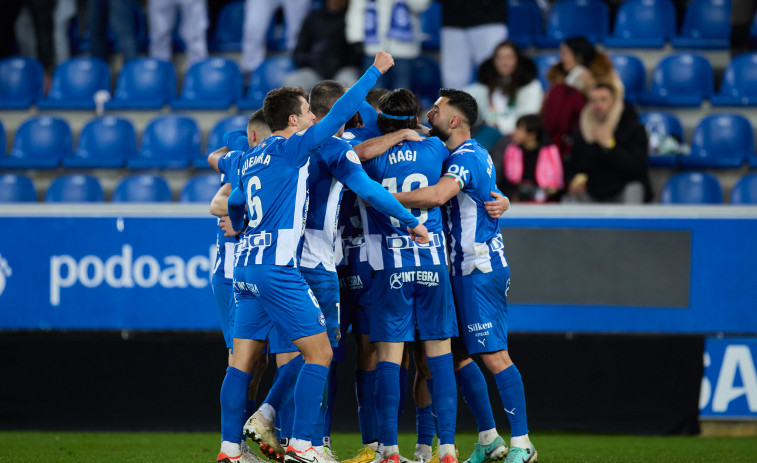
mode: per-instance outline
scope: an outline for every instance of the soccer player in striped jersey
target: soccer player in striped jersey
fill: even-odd
[[[479,439],[469,463],[484,463],[503,456],[507,451],[504,441],[497,435],[484,377],[469,355],[477,353],[494,376],[511,428],[511,447],[505,463],[531,463],[536,461],[537,454],[528,437],[525,395],[521,375],[509,356],[507,341],[507,293],[510,282],[510,273],[497,220],[489,216],[484,203],[496,189],[495,170],[488,152],[470,137],[470,128],[477,118],[477,105],[472,96],[459,90],[442,89],[433,108],[428,114],[432,134],[440,137],[452,153],[445,164],[445,174],[435,185],[396,195],[407,207],[428,207],[445,205],[451,252],[452,284],[465,351],[455,352],[456,376],[466,401],[477,419]]]
[[[406,341],[415,341],[417,329],[419,340],[423,341],[428,367],[434,379],[432,402],[438,422],[440,446],[439,456],[442,463],[457,463],[454,445],[457,397],[449,338],[458,334],[447,264],[445,233],[439,208],[417,208],[412,211],[429,230],[429,245],[419,246],[413,242],[397,221],[360,205],[369,263],[375,271],[370,314],[370,338],[377,348],[376,399],[379,427],[379,442],[383,449],[378,459],[385,463],[399,463],[397,439],[397,418],[399,402],[399,372]],[[365,163],[366,172],[392,192],[407,191],[432,184],[438,180],[449,152],[440,139],[434,138],[399,143],[380,156]],[[377,125],[384,134],[406,129],[416,129],[419,106],[416,98],[409,90],[401,89],[389,93],[381,98]]]
[[[394,64],[390,54],[378,52],[372,67],[335,105],[321,123],[314,125],[314,116],[300,90],[289,88],[271,90],[264,101],[264,115],[273,135],[245,154],[241,162],[241,179],[229,198],[229,214],[235,230],[242,230],[245,203],[249,212],[249,225],[242,238],[236,258],[234,276],[237,310],[234,329],[234,355],[221,389],[222,431],[223,440],[218,460],[239,461],[241,433],[246,391],[251,375],[246,370],[246,361],[257,356],[263,348],[263,343],[249,338],[249,333],[274,328],[280,338],[294,343],[303,355],[305,362],[300,371],[294,393],[294,425],[284,461],[295,463],[318,463],[324,460],[312,447],[311,440],[333,352],[325,330],[325,318],[312,291],[299,272],[299,256],[307,211],[307,180],[311,153],[324,143],[350,119],[378,77]],[[413,236],[422,242],[427,240],[426,228],[414,223]]]

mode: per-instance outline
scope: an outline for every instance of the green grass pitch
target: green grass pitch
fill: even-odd
[[[0,432],[0,463],[13,462],[60,462],[67,463],[114,462],[167,463],[214,462],[220,445],[220,433],[107,433],[85,432]],[[757,438],[707,437],[649,437],[548,432],[533,432],[531,437],[539,453],[539,462],[584,463],[615,462],[667,462],[671,463],[706,462],[757,462]],[[342,459],[352,458],[362,445],[358,433],[335,433],[333,437],[335,453]],[[475,433],[458,433],[457,441],[462,463],[471,453],[476,437]],[[414,434],[402,433],[399,440],[401,452],[411,458],[414,447]]]

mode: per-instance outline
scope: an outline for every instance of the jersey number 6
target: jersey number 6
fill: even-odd
[[[263,212],[261,199],[257,196],[253,196],[253,185],[256,190],[260,190],[262,187],[259,177],[253,175],[247,184],[248,209],[250,214],[249,227],[254,228],[262,222]]]

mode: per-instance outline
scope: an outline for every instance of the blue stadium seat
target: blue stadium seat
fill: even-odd
[[[538,77],[544,89],[547,89],[549,86],[549,82],[547,78],[547,74],[550,69],[556,64],[560,61],[559,54],[544,54],[542,55],[538,55],[533,58],[538,70]]]
[[[422,45],[422,49],[428,51],[438,51],[440,48],[440,32],[442,25],[442,7],[440,1],[432,1],[429,7],[420,17],[422,34],[423,34]]]
[[[0,109],[26,109],[43,97],[43,68],[40,62],[34,59],[23,57],[12,57],[0,60]]]
[[[106,103],[106,109],[160,109],[170,102],[176,95],[176,74],[172,62],[149,58],[138,58],[126,62],[120,73],[113,98]]]
[[[45,197],[45,202],[104,202],[104,196],[103,188],[97,178],[87,175],[73,174],[75,175],[66,175],[56,178],[47,190]]]
[[[737,55],[727,66],[721,86],[720,92],[711,98],[711,103],[715,106],[753,106],[757,105],[757,53]]]
[[[132,158],[136,155],[136,136],[134,127],[129,120],[110,116],[90,120],[82,129],[79,136],[77,147],[72,156],[63,158],[63,166],[67,168],[120,168],[124,166],[127,159]]]
[[[0,177],[0,203],[17,202],[36,202],[36,192],[32,180],[24,175],[8,174],[2,174]]]
[[[54,71],[51,89],[47,97],[38,102],[38,108],[43,109],[58,109],[91,110],[95,108],[94,95],[98,90],[105,90],[110,91],[110,72],[106,62],[97,58],[72,58],[58,65]]]
[[[730,44],[731,20],[731,0],[693,0],[687,5],[680,34],[672,39],[672,45],[676,48],[699,49],[728,49]]]
[[[207,161],[207,156],[212,152],[223,147],[223,135],[228,131],[240,129],[246,129],[248,120],[247,116],[238,115],[220,119],[215,125],[210,132],[204,154],[194,160],[193,164],[196,169],[209,169],[210,167]]]
[[[650,141],[650,146],[654,143],[659,144],[665,137],[670,136],[676,138],[679,142],[683,142],[684,134],[683,126],[678,118],[674,114],[663,112],[648,112],[639,115],[639,121],[644,126]],[[650,151],[647,164],[652,167],[676,167],[679,155],[656,155]]]
[[[185,75],[181,94],[179,98],[171,102],[171,108],[176,109],[226,109],[238,100],[242,93],[242,74],[236,62],[225,58],[215,57],[200,61],[192,65]]]
[[[738,168],[754,154],[754,138],[752,126],[746,118],[740,115],[730,114],[715,114],[704,117],[697,125],[693,135],[690,155],[681,157],[680,162],[683,167],[694,168]]]
[[[721,187],[717,178],[710,174],[697,172],[689,172],[675,175],[668,179],[662,191],[661,202],[664,204],[723,204],[723,195]]]
[[[542,14],[540,9],[534,0],[508,0],[507,5],[507,15],[508,39],[514,42],[521,48],[525,49],[531,46],[536,38],[542,35]]]
[[[200,203],[209,204],[219,189],[220,186],[218,174],[212,174],[205,174],[196,176],[189,179],[182,190],[179,201],[183,203]]]
[[[757,174],[748,174],[739,179],[731,192],[730,203],[733,204],[748,204],[757,205]]]
[[[422,108],[431,108],[433,104],[438,98],[438,93],[441,86],[441,75],[439,66],[436,60],[427,56],[420,56],[415,59],[412,86],[412,90],[419,98],[421,102]]]
[[[656,65],[652,80],[652,89],[648,92],[641,95],[639,101],[642,105],[653,106],[667,106],[696,107],[700,106],[703,100],[710,98],[713,92],[714,83],[713,70],[708,59],[698,54],[688,53],[670,55],[664,58]]]
[[[245,98],[237,102],[238,109],[258,109],[262,107],[263,101],[268,91],[275,88],[282,86],[285,77],[296,69],[296,67],[292,59],[288,57],[273,57],[265,60],[253,74],[249,89]]]
[[[612,36],[606,37],[604,41],[605,46],[611,48],[663,48],[666,41],[670,40],[676,33],[676,13],[674,5],[668,0],[630,0],[622,3],[617,11],[615,24]]]
[[[244,17],[244,1],[232,1],[223,6],[218,15],[216,23],[214,37],[210,44],[214,51],[223,52],[240,52],[243,31]]]
[[[168,184],[164,178],[157,175],[142,174],[128,176],[120,180],[115,189],[113,195],[112,202],[116,203],[123,202],[139,202],[143,203],[158,202],[170,202],[172,198],[170,188]]]
[[[131,169],[182,169],[188,167],[191,160],[200,155],[201,133],[195,120],[187,116],[173,115],[157,116],[147,124],[143,134],[141,148],[134,158],[127,160],[127,166]]]
[[[16,131],[14,142],[10,152],[7,156],[0,157],[0,168],[41,169],[53,169],[58,167],[62,158],[71,156],[73,142],[71,130],[67,122],[59,118],[47,116],[30,118],[22,123]]]
[[[625,98],[632,103],[636,102],[641,94],[646,91],[646,72],[643,63],[638,57],[627,54],[612,54],[611,59],[614,67],[623,82],[625,89]]]
[[[540,48],[557,48],[562,41],[572,37],[583,36],[593,43],[600,42],[609,34],[609,7],[600,0],[561,0],[552,7],[547,24],[545,35],[536,39],[536,46]]]

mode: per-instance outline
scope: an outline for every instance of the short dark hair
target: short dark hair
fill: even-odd
[[[542,119],[539,115],[535,114],[521,116],[516,123],[516,127],[520,127],[528,133],[532,133],[536,134],[536,139],[540,141],[543,136],[544,130],[544,124]]]
[[[379,108],[381,112],[378,117],[377,124],[378,128],[384,133],[389,133],[408,128],[415,128],[417,125],[417,114],[420,109],[420,104],[414,93],[407,89],[398,89],[386,93],[379,101]],[[401,119],[396,119],[391,117],[398,117]]]
[[[311,110],[317,118],[321,118],[326,116],[335,102],[345,93],[345,88],[341,83],[331,80],[326,80],[320,82],[313,87],[310,93],[309,100]]]
[[[268,125],[265,119],[264,112],[262,108],[256,111],[249,117],[247,126],[248,130],[252,127],[256,125],[261,126],[259,125],[264,125],[267,127]]]
[[[617,93],[617,92],[614,86],[608,83],[602,82],[600,82],[591,88],[591,90],[607,89],[613,97],[615,97]]]
[[[379,100],[385,95],[391,91],[383,88],[372,88],[368,93],[366,98],[366,102],[367,102],[376,109],[378,110],[379,104]]]
[[[448,88],[442,88],[439,92],[439,96],[448,98],[449,105],[455,108],[462,113],[464,119],[468,126],[472,126],[476,123],[478,115],[478,106],[474,97],[464,91]]]
[[[288,128],[289,115],[300,115],[301,107],[300,97],[306,98],[306,94],[302,88],[286,87],[282,87],[269,91],[264,100],[263,107],[264,119],[273,133],[274,132]]]

